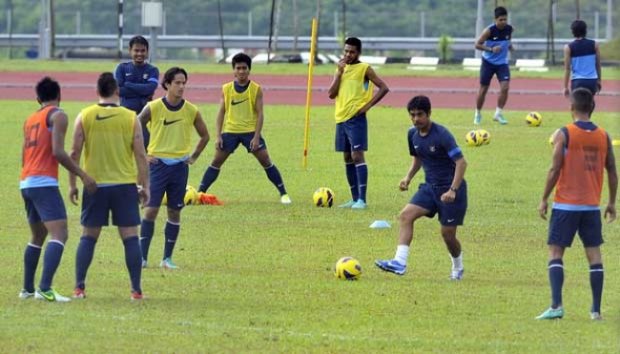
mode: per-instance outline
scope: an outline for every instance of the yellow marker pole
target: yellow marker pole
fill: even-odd
[[[304,169],[307,168],[307,161],[309,145],[309,133],[310,113],[310,109],[312,97],[312,89],[313,71],[316,52],[317,32],[317,18],[312,18],[311,42],[309,64],[308,69],[307,92],[306,98],[305,117],[304,140],[304,147],[302,165]]]

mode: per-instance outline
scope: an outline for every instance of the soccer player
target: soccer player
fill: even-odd
[[[368,148],[368,134],[366,113],[375,105],[389,92],[389,88],[378,76],[369,64],[360,62],[359,57],[362,50],[362,43],[360,39],[353,37],[345,39],[343,58],[339,61],[335,75],[328,92],[330,99],[335,99],[335,118],[336,122],[335,147],[336,152],[343,152],[347,179],[351,190],[352,199],[339,206],[344,208],[363,209],[367,208],[366,199],[368,172],[368,168],[365,160],[364,153]],[[374,85],[378,86],[378,91],[374,93]]]
[[[61,260],[68,234],[66,210],[58,186],[58,163],[80,177],[89,193],[94,193],[96,189],[95,181],[72,160],[64,149],[65,138],[68,122],[67,115],[59,108],[61,93],[59,83],[49,77],[44,77],[36,85],[37,100],[41,107],[25,121],[23,128],[24,136],[22,168],[20,179],[20,190],[24,200],[27,217],[31,231],[31,238],[24,252],[24,284],[18,298],[25,299],[33,297],[41,300],[66,302],[70,299],[57,293],[51,286],[54,275]],[[51,235],[45,250],[43,270],[38,289],[35,293],[34,278],[42,247],[48,233]]]
[[[507,9],[501,6],[494,9],[495,23],[484,29],[475,44],[475,49],[483,51],[480,72],[480,86],[477,98],[474,124],[479,125],[482,119],[481,112],[492,77],[496,75],[500,85],[500,94],[498,98],[494,119],[501,124],[507,124],[507,120],[504,117],[502,111],[507,101],[509,90],[510,72],[508,62],[508,51],[514,51],[511,41],[513,31],[513,27],[507,23]]]
[[[115,77],[118,83],[120,90],[120,105],[133,111],[137,114],[141,112],[146,104],[152,100],[158,85],[159,72],[158,68],[146,62],[149,52],[149,43],[144,37],[138,35],[130,39],[129,44],[129,51],[132,61],[119,64],[115,71]],[[143,132],[145,148],[149,140],[149,132],[146,126],[143,126]]]
[[[571,90],[581,87],[588,89],[594,96],[601,88],[601,72],[600,55],[598,43],[593,40],[586,38],[587,30],[587,24],[582,20],[575,20],[570,27],[575,40],[564,47],[564,94],[567,98],[570,94]]]
[[[412,163],[405,177],[400,181],[399,188],[403,191],[408,189],[409,184],[420,168],[424,168],[425,178],[425,183],[420,184],[419,189],[400,213],[400,223],[399,240],[394,259],[388,260],[379,260],[375,262],[376,266],[385,271],[403,275],[407,268],[407,262],[411,243],[413,236],[413,226],[416,220],[424,216],[431,217],[438,213],[441,229],[441,234],[452,259],[451,280],[461,280],[464,272],[461,245],[456,236],[457,227],[463,223],[467,207],[467,187],[464,177],[467,164],[462,153],[453,136],[445,127],[431,121],[431,102],[427,96],[416,96],[409,101],[407,108],[414,126],[408,130],[409,151],[413,158]]]
[[[548,233],[549,257],[548,269],[552,300],[551,306],[536,319],[551,319],[562,318],[564,314],[562,303],[562,288],[564,279],[563,256],[566,248],[571,246],[576,232],[578,232],[584,247],[589,266],[590,282],[593,300],[590,315],[593,320],[601,320],[601,304],[604,274],[600,246],[603,242],[600,210],[599,207],[603,183],[603,169],[607,170],[609,199],[604,215],[609,223],[616,219],[616,208],[615,204],[618,185],[618,179],[612,145],[609,135],[600,127],[591,122],[590,115],[594,104],[592,92],[584,88],[577,88],[570,93],[573,123],[562,128],[554,135],[552,163],[538,210],[542,218],[546,219],[548,204],[547,199],[555,187],[555,193]]]
[[[126,265],[128,269],[131,283],[131,300],[142,300],[141,277],[141,258],[137,227],[140,223],[139,202],[148,203],[149,195],[149,185],[146,155],[144,150],[141,127],[134,112],[118,105],[119,97],[119,89],[112,73],[106,72],[100,75],[97,82],[99,102],[82,110],[76,119],[75,124],[71,157],[78,164],[84,150],[84,167],[87,173],[93,176],[98,186],[96,193],[92,194],[83,193],[82,201],[81,223],[83,227],[83,235],[77,248],[76,261],[76,286],[73,294],[73,298],[85,298],[86,275],[93,258],[95,246],[101,232],[102,226],[108,226],[110,211],[112,215],[112,223],[117,226],[121,238],[124,245]],[[78,198],[78,191],[74,174],[70,174],[70,196],[72,203],[77,204]]]
[[[172,255],[180,230],[180,215],[183,207],[190,165],[196,161],[206,146],[209,140],[209,134],[198,108],[183,97],[188,77],[187,73],[184,69],[177,67],[171,67],[164,75],[162,85],[167,94],[163,97],[148,103],[138,117],[143,125],[150,124],[151,138],[147,149],[150,173],[150,194],[151,198],[145,209],[141,227],[140,239],[142,254],[142,267],[147,267],[148,252],[154,232],[154,227],[164,193],[167,197],[167,214],[168,218],[164,232],[164,254],[159,266],[169,269],[178,269],[177,265],[172,260]],[[191,151],[191,137],[192,129],[196,131],[200,138],[193,151]]]
[[[263,92],[259,84],[249,78],[252,63],[250,57],[243,53],[239,53],[232,57],[233,74],[236,79],[223,85],[219,109],[216,122],[217,135],[215,147],[215,156],[204,174],[199,187],[199,192],[206,192],[218,177],[221,167],[226,160],[237,148],[241,144],[245,147],[248,153],[252,153],[264,169],[268,178],[277,189],[280,195],[281,204],[290,204],[291,200],[287,192],[280,172],[270,158],[265,141],[261,135],[264,120],[263,107]]]

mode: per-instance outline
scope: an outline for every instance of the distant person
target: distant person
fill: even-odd
[[[120,90],[120,105],[134,111],[137,115],[141,112],[146,104],[151,101],[159,83],[159,69],[146,61],[149,55],[149,42],[142,36],[138,35],[130,39],[129,46],[129,51],[132,61],[119,64],[116,69],[115,74]],[[146,126],[143,126],[143,132],[145,147],[148,145],[149,137],[149,132]]]
[[[601,72],[600,55],[598,43],[593,40],[586,38],[587,30],[587,25],[585,21],[581,20],[574,20],[571,26],[572,33],[575,39],[564,47],[564,95],[568,97],[571,91],[581,87],[587,89],[594,95],[601,90]]]
[[[549,257],[548,270],[551,289],[551,306],[536,319],[558,319],[564,316],[562,297],[562,289],[564,280],[563,257],[565,249],[571,246],[576,232],[578,232],[584,247],[589,266],[590,282],[593,302],[590,312],[591,320],[602,320],[601,308],[604,274],[600,246],[603,242],[600,209],[599,205],[604,180],[603,171],[607,170],[609,198],[604,214],[609,223],[616,219],[616,208],[615,204],[618,185],[618,179],[613,148],[609,135],[601,128],[591,122],[590,117],[594,102],[592,93],[586,88],[577,88],[570,93],[573,123],[562,128],[554,135],[552,163],[538,210],[542,218],[546,220],[548,205],[547,199],[555,187],[555,193],[548,233]]]
[[[407,109],[413,124],[408,133],[409,154],[413,156],[411,165],[405,177],[399,182],[400,191],[407,191],[411,181],[420,169],[424,169],[425,183],[420,184],[419,189],[400,213],[400,227],[398,244],[394,259],[375,261],[376,266],[385,271],[401,275],[405,273],[416,220],[424,216],[432,218],[437,213],[441,227],[441,234],[452,259],[450,280],[461,280],[464,273],[463,259],[461,245],[456,236],[457,227],[463,223],[467,208],[467,185],[464,176],[467,164],[463,155],[452,134],[443,126],[431,121],[431,102],[427,96],[416,96],[409,101]]]
[[[216,123],[217,134],[215,148],[215,155],[210,165],[205,172],[199,187],[199,192],[206,192],[218,177],[222,165],[240,144],[244,146],[248,153],[252,153],[264,169],[268,178],[277,189],[280,195],[281,204],[290,204],[291,200],[287,192],[280,172],[270,158],[265,141],[261,135],[264,121],[263,106],[263,92],[260,85],[255,81],[249,79],[252,61],[250,57],[242,52],[232,57],[232,64],[235,80],[222,85],[222,91]]]
[[[166,93],[164,97],[148,103],[138,117],[143,125],[150,124],[151,138],[147,148],[150,174],[150,201],[146,205],[142,221],[140,238],[142,254],[142,267],[146,268],[150,244],[153,236],[155,223],[164,193],[167,197],[167,220],[164,232],[164,253],[159,267],[170,269],[179,268],[172,260],[173,253],[180,231],[180,217],[184,202],[189,172],[189,166],[197,160],[209,141],[209,134],[207,128],[197,107],[183,97],[188,78],[187,72],[179,67],[172,67],[164,74],[162,86]],[[192,152],[191,148],[192,134],[194,130],[198,133],[199,139]]]
[[[149,198],[149,183],[146,156],[143,144],[141,127],[134,112],[118,105],[119,97],[119,89],[112,73],[106,72],[99,76],[97,83],[99,102],[82,110],[76,119],[75,124],[71,157],[78,163],[84,150],[84,162],[85,171],[93,176],[98,186],[95,194],[83,193],[81,221],[84,230],[76,253],[76,286],[73,294],[73,298],[86,298],[86,276],[93,258],[95,246],[103,227],[108,225],[110,212],[112,216],[112,224],[117,226],[124,246],[125,260],[131,283],[131,300],[139,300],[143,298],[141,286],[141,259],[138,227],[140,223],[139,202],[147,203]],[[78,192],[74,174],[70,174],[70,195],[72,203],[77,204]]]
[[[19,185],[24,202],[27,216],[31,231],[31,238],[24,252],[24,285],[18,297],[22,299],[33,298],[50,301],[66,302],[70,299],[57,293],[52,287],[52,281],[61,259],[68,236],[66,209],[58,187],[58,167],[59,163],[69,171],[79,176],[83,181],[88,193],[94,193],[96,189],[95,181],[76,164],[66,152],[64,148],[68,119],[64,111],[59,108],[61,97],[60,84],[49,77],[45,77],[36,84],[37,100],[41,107],[25,121],[23,128],[24,140],[22,155],[22,168]],[[42,247],[49,232],[50,237],[45,250],[43,269],[39,287],[35,292],[34,279]]]
[[[484,29],[475,44],[475,48],[482,51],[482,61],[480,69],[480,87],[477,97],[474,124],[479,125],[482,120],[481,110],[484,105],[486,95],[493,76],[496,75],[500,85],[500,92],[497,103],[497,107],[493,119],[501,124],[507,124],[507,121],[503,115],[503,109],[506,104],[509,92],[510,72],[508,61],[508,51],[514,51],[511,41],[513,31],[513,27],[507,23],[508,19],[507,17],[508,13],[506,8],[500,6],[494,9],[495,23]]]
[[[352,199],[339,206],[344,208],[363,209],[367,208],[367,191],[368,169],[363,152],[368,151],[368,130],[366,113],[375,105],[389,92],[389,88],[378,76],[369,64],[360,62],[359,58],[362,51],[362,43],[360,39],[354,37],[350,37],[345,40],[343,57],[338,63],[336,72],[328,92],[330,99],[335,99],[335,117],[336,123],[335,150],[343,153],[347,178],[351,191]],[[374,85],[378,86],[378,91],[374,93]]]

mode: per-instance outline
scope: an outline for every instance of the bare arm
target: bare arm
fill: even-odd
[[[456,191],[460,187],[464,177],[465,172],[467,165],[467,163],[464,157],[462,157],[455,161],[455,171],[452,183],[449,190],[442,194],[440,198],[442,202],[447,203],[451,203],[455,201],[456,197]]]
[[[571,53],[569,45],[565,45],[563,50],[564,54],[564,95],[567,96],[570,94],[570,90],[569,85],[571,73]]]
[[[484,42],[490,37],[490,31],[487,27],[481,34],[475,43],[475,49],[479,50],[484,51],[492,52],[494,50],[490,47],[484,46]]]
[[[146,126],[146,124],[150,121],[151,117],[150,105],[149,107],[148,103],[138,115],[137,118],[141,126]]]
[[[548,174],[541,201],[538,210],[541,217],[546,220],[546,216],[548,207],[548,199],[558,180],[563,163],[564,157],[563,150],[564,150],[566,138],[562,131],[559,131],[554,134],[554,148],[552,156],[552,164]]]
[[[257,114],[257,119],[255,131],[253,138],[250,143],[250,147],[252,151],[254,151],[259,148],[260,142],[260,138],[264,121],[263,102],[263,94],[262,89],[259,89],[257,95],[255,105],[255,110]]]
[[[145,205],[148,203],[150,196],[150,186],[148,165],[146,153],[144,148],[144,144],[141,125],[139,120],[137,118],[134,123],[134,128],[132,146],[137,169],[137,180],[138,190],[142,204]]]
[[[609,196],[609,200],[604,215],[608,222],[613,222],[616,218],[616,210],[615,203],[617,195],[618,179],[613,148],[610,138],[608,136],[608,149],[606,162],[605,167],[607,171],[608,182]]]
[[[83,128],[81,115],[77,116],[74,126],[74,129],[72,147],[70,154],[71,159],[78,165],[80,160],[85,138]],[[76,174],[69,172],[70,196],[70,202],[77,206],[78,196],[79,192],[76,185]]]
[[[194,122],[194,126],[200,138],[193,152],[187,162],[189,164],[193,164],[198,158],[206,146],[210,138],[208,130],[204,121],[200,113],[201,112],[197,112]]]
[[[343,72],[346,65],[346,61],[343,57],[339,62],[337,68],[337,70],[335,74],[331,84],[329,88],[328,93],[330,99],[334,99],[338,96],[339,88]]]
[[[411,181],[420,169],[422,166],[422,161],[414,156],[413,156],[411,165],[405,177],[400,181],[399,186],[400,190],[403,191],[408,190],[409,185]]]
[[[220,101],[220,107],[217,115],[216,122],[216,149],[223,149],[222,132],[224,119],[226,111],[224,94],[222,93]]]
[[[374,85],[378,87],[378,91],[377,91],[369,102],[361,108],[358,114],[365,113],[371,108],[379,102],[389,91],[388,87],[383,80],[382,81],[370,66],[369,66],[366,72],[366,76]]]
[[[601,73],[602,75],[600,59],[601,57],[598,43],[596,43],[595,46],[596,58],[596,62],[595,64],[598,77],[597,84],[598,91],[600,92],[602,88],[602,86],[601,82],[602,78]]]

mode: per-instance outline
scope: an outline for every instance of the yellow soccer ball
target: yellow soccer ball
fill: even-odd
[[[199,196],[197,190],[193,187],[189,185],[187,185],[184,200],[184,204],[186,205],[190,205],[197,204]]]
[[[329,188],[325,187],[321,187],[314,192],[313,197],[313,202],[315,206],[320,207],[332,207],[334,200],[334,195],[333,191]]]
[[[346,256],[348,257],[343,257],[338,260],[335,267],[335,275],[338,279],[347,280],[355,280],[359,279],[362,273],[362,268],[360,262],[356,259],[352,257]]]
[[[480,146],[483,142],[481,135],[479,130],[473,130],[469,132],[468,132],[465,137],[465,141],[468,146]]]
[[[482,143],[480,144],[486,145],[490,143],[490,139],[491,137],[490,133],[487,130],[481,129],[478,130]]]
[[[536,112],[531,112],[526,115],[525,120],[528,126],[535,127],[537,127],[541,125],[542,121],[542,117],[540,113]]]

